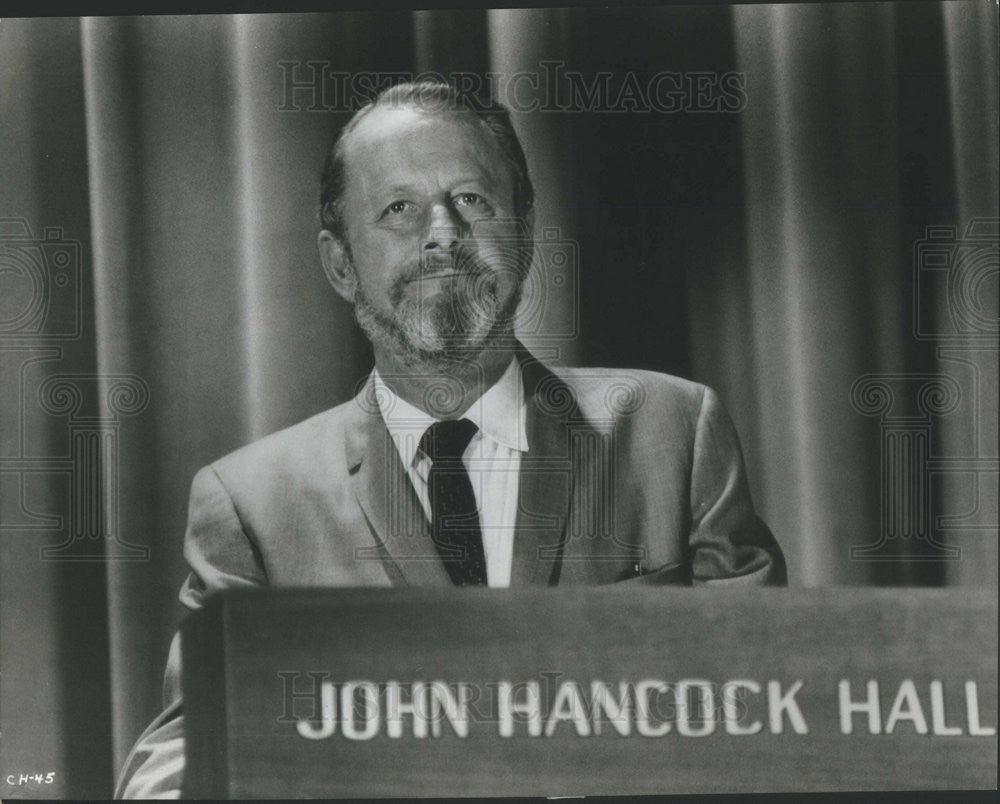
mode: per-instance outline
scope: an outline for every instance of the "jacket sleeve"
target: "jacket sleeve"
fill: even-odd
[[[199,609],[208,595],[227,588],[266,584],[266,575],[256,550],[245,532],[231,498],[215,470],[210,466],[202,469],[193,479],[183,553],[191,570],[180,592],[180,600],[191,611]],[[173,637],[165,673],[163,697],[164,709],[139,738],[124,764],[115,793],[116,798],[180,798],[184,764],[184,742],[181,688],[181,646],[179,633]]]
[[[786,565],[781,550],[767,526],[758,517],[753,508],[742,455],[735,429],[715,392],[705,388],[696,429],[690,491],[691,526],[689,540],[691,577],[694,584],[785,585],[787,581]]]

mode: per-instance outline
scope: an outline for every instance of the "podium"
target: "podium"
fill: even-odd
[[[183,624],[186,797],[265,798],[540,795],[551,796],[708,792],[940,789],[988,789],[997,787],[997,598],[994,590],[647,588],[622,586],[539,590],[342,589],[228,592],[211,599]]]

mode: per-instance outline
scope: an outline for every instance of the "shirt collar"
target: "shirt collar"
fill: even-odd
[[[498,381],[470,406],[463,416],[476,424],[482,434],[513,450],[524,452],[528,450],[526,431],[523,382],[518,361],[514,358]],[[375,395],[381,414],[406,466],[412,465],[423,433],[436,419],[395,394],[384,381],[376,368],[373,373]]]

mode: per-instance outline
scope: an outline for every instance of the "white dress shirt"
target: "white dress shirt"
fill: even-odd
[[[518,482],[521,454],[528,450],[525,422],[525,406],[521,371],[515,358],[498,381],[462,415],[479,427],[463,455],[463,462],[469,474],[479,513],[486,563],[487,579],[489,587],[508,587],[510,583],[514,533],[518,501]],[[431,459],[418,447],[421,437],[436,419],[396,395],[384,382],[376,369],[374,373],[376,396],[381,413],[405,467],[428,520],[432,511],[428,488]]]

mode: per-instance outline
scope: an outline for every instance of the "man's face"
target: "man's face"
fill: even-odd
[[[472,357],[502,336],[509,334],[530,260],[530,238],[516,225],[512,179],[494,140],[478,119],[467,113],[424,114],[414,109],[375,109],[364,118],[345,142],[346,182],[342,209],[353,275],[356,317],[376,346],[382,346],[400,358],[439,365],[452,359]]]

